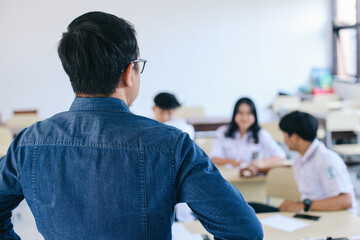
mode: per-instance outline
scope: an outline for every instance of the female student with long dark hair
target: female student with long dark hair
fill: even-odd
[[[218,165],[224,165],[236,167],[246,167],[251,171],[247,173],[248,176],[257,174],[260,171],[265,171],[269,168],[282,162],[286,155],[283,149],[274,141],[269,133],[265,130],[260,128],[258,121],[256,109],[254,102],[248,98],[240,98],[235,105],[231,121],[229,125],[220,127],[217,131],[211,154],[211,158],[214,163]]]

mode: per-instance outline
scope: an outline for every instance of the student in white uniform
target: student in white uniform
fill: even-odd
[[[283,211],[295,212],[303,210],[306,211],[310,210],[315,211],[327,211],[348,209],[356,213],[354,189],[345,164],[338,154],[326,148],[323,143],[316,139],[318,124],[317,120],[312,116],[306,113],[296,111],[283,117],[280,122],[280,128],[284,133],[285,141],[290,150],[296,151],[298,155],[293,164],[293,170],[295,178],[301,197],[301,201],[297,201],[285,200],[281,205],[278,210]],[[267,212],[272,209],[264,207],[260,204],[248,203],[255,208],[256,212]],[[273,210],[278,211],[275,207]]]
[[[174,94],[163,92],[156,95],[154,99],[154,104],[153,109],[154,115],[154,119],[158,121],[177,128],[189,134],[189,136],[194,140],[195,132],[193,126],[187,123],[183,120],[174,118],[173,116],[177,108],[181,106]],[[176,220],[180,222],[194,221],[196,219],[194,215],[191,210],[186,203],[178,203],[175,207],[175,212]]]
[[[186,121],[181,119],[177,119],[173,117],[176,110],[178,108],[181,106],[177,99],[176,99],[175,95],[166,92],[162,92],[162,93],[157,94],[154,99],[154,104],[153,109],[154,115],[154,119],[158,121],[177,128],[189,134],[189,136],[193,139],[194,139],[195,133],[194,127],[186,122]]]
[[[256,175],[260,171],[265,171],[274,166],[281,164],[286,155],[284,151],[276,142],[267,131],[260,128],[257,117],[255,105],[251,99],[247,98],[240,98],[235,105],[231,121],[228,126],[221,126],[216,133],[216,139],[213,144],[211,155],[211,158],[214,163],[218,165],[224,165],[230,167],[246,167],[246,169],[251,171],[246,176]]]

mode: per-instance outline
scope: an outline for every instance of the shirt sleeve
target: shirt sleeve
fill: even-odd
[[[232,185],[222,177],[219,171],[203,151],[187,136],[182,136],[177,149],[177,157],[175,167],[175,176],[176,196],[177,202],[186,202],[202,224],[216,239],[248,239],[250,240],[263,239],[263,234],[262,227],[253,210],[247,203],[239,191]]]
[[[195,130],[193,126],[189,124],[186,124],[186,131],[184,132],[187,132],[192,140],[196,139],[195,138]]]
[[[225,127],[227,126],[221,126],[221,127],[217,129],[216,133],[216,137],[213,143],[210,156],[213,158],[214,157],[222,158],[226,158],[223,147],[222,145],[223,145],[224,136],[225,132]]]
[[[17,152],[15,148],[15,140],[11,145],[6,155],[0,159],[0,239],[7,239],[11,240],[20,238],[13,230],[13,226],[11,222],[11,214],[12,210],[18,206],[20,202],[24,199],[21,186],[19,177],[19,173],[16,158],[17,160]]]
[[[286,154],[285,152],[279,144],[271,137],[270,133],[263,129],[261,129],[259,133],[260,141],[264,149],[264,153],[266,157],[266,158],[273,157],[277,156],[282,158],[286,158]]]
[[[333,197],[338,195],[342,193],[352,193],[352,186],[350,178],[345,165],[342,160],[337,154],[333,153],[326,155],[324,159],[317,166],[322,186],[328,197]]]

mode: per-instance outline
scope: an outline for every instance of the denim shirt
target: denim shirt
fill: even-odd
[[[0,161],[0,239],[19,239],[13,230],[10,219],[12,210],[25,198],[35,218],[38,230],[48,240],[65,240],[80,239],[94,240],[105,239],[154,240],[171,239],[171,230],[175,203],[186,202],[206,229],[218,239],[262,239],[263,234],[261,225],[252,208],[248,205],[239,191],[223,178],[206,154],[182,131],[147,118],[131,113],[124,102],[115,98],[75,98],[70,110],[56,115],[46,120],[37,123],[22,131],[14,140],[7,153]]]

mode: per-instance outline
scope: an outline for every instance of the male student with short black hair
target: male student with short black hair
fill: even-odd
[[[356,211],[354,189],[352,184],[345,164],[338,154],[330,150],[316,138],[318,123],[314,117],[307,113],[296,111],[284,116],[281,120],[279,125],[284,134],[285,142],[290,150],[295,150],[298,154],[292,166],[295,178],[301,197],[301,201],[296,201],[286,200],[280,205],[279,209],[265,206],[260,204],[250,203],[254,208],[256,212],[286,211],[295,212],[303,210],[322,211],[328,211],[348,209],[354,212]]]
[[[71,81],[76,97],[69,110],[37,123],[22,131],[11,145],[7,153],[0,161],[0,239],[20,239],[13,230],[10,218],[12,210],[25,198],[35,218],[38,230],[47,239],[76,240],[123,239],[171,239],[171,228],[175,203],[186,202],[207,230],[214,235],[216,239],[262,239],[263,235],[262,228],[252,208],[248,206],[239,191],[226,181],[202,150],[183,132],[150,119],[133,114],[129,111],[129,107],[137,97],[140,84],[140,74],[144,69],[145,60],[139,59],[139,51],[134,28],[130,23],[113,15],[101,12],[89,12],[71,21],[58,46],[58,52],[64,68]]]
[[[153,109],[154,115],[154,119],[158,121],[174,127],[178,128],[187,133],[188,133],[191,138],[194,139],[195,135],[195,131],[193,126],[187,123],[185,120],[176,118],[174,116],[176,111],[181,105],[175,96],[176,95],[166,92],[161,92],[154,97],[154,104]]]

